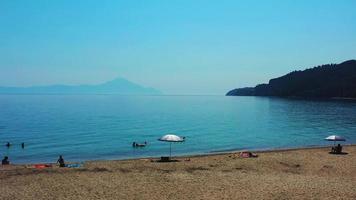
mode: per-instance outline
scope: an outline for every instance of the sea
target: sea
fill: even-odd
[[[168,156],[170,149],[170,143],[158,141],[160,137],[166,134],[173,134],[187,138],[184,143],[172,143],[172,156],[192,155],[243,150],[262,150],[333,145],[323,138],[334,134],[344,136],[347,140],[342,144],[354,144],[356,140],[356,100],[324,100],[260,97],[197,96],[131,96],[109,95],[0,95],[0,157],[8,156],[12,164],[55,162],[60,154],[66,161],[77,162],[88,160],[109,160]],[[147,146],[142,148],[132,148],[132,142],[142,143],[147,142]],[[8,142],[12,144],[9,149],[4,145]],[[21,148],[21,143],[25,143],[25,148]]]

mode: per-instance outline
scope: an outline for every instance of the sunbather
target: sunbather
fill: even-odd
[[[246,152],[242,152],[238,155],[243,158],[258,157],[258,155],[250,152],[248,151],[244,151]]]

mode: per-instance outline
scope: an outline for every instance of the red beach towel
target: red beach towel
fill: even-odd
[[[52,165],[48,164],[36,164],[33,166],[37,169],[40,169],[52,167]]]

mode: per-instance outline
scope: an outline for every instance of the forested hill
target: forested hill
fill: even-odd
[[[327,98],[331,97],[352,98],[356,98],[356,60],[350,60],[339,64],[331,64],[323,65],[301,71],[295,71],[278,78],[271,79],[268,84],[260,84],[255,87],[243,88],[235,89],[230,91],[225,95],[230,96],[270,96],[293,97],[318,97]]]

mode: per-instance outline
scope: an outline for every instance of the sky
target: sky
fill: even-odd
[[[179,95],[222,95],[231,89],[239,87],[254,86],[295,70],[299,70],[322,64],[337,63],[356,58],[356,0],[264,0],[129,0],[100,0],[95,1],[89,0],[0,0],[0,86],[22,86],[64,84],[95,84],[121,77],[142,85],[156,88],[166,94]]]

